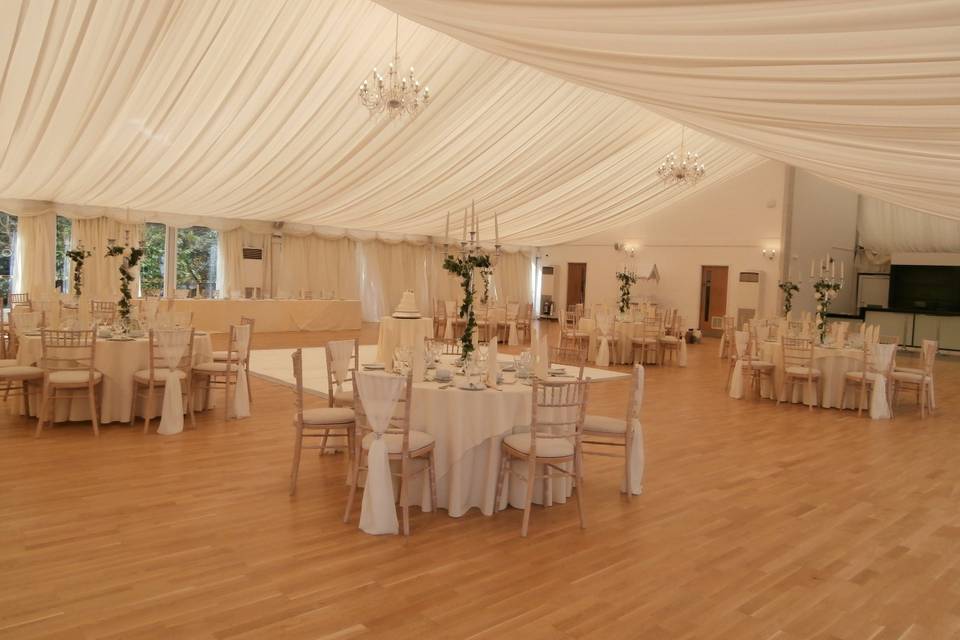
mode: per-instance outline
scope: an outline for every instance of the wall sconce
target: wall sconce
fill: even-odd
[[[777,254],[777,249],[772,249],[764,248],[761,252],[762,256],[769,260],[774,260]]]
[[[622,252],[630,258],[634,258],[641,247],[639,243],[633,242],[621,242],[613,244],[615,251]]]

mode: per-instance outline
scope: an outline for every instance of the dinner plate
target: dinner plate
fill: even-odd
[[[486,389],[486,385],[483,383],[476,383],[458,382],[456,385],[458,389],[472,391],[477,391]]]

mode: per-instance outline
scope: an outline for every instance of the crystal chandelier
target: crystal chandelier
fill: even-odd
[[[399,33],[399,15],[396,16],[395,53],[393,60],[389,65],[386,78],[378,73],[377,68],[372,69],[372,81],[364,80],[359,89],[359,101],[370,111],[371,115],[384,114],[394,119],[405,114],[416,115],[422,107],[428,103],[430,94],[429,87],[421,89],[420,82],[416,79],[413,67],[410,67],[408,76],[401,76],[399,72],[400,61],[398,53]]]
[[[679,155],[671,151],[657,169],[657,174],[663,181],[665,185],[670,186],[678,184],[695,184],[705,173],[705,166],[701,161],[698,153],[685,152],[685,127],[683,127]]]

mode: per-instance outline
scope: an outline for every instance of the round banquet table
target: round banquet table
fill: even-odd
[[[378,361],[389,367],[393,361],[395,347],[413,347],[417,345],[423,345],[425,338],[433,338],[433,317],[409,318],[395,318],[391,316],[386,316],[381,318],[379,330],[378,345]]]
[[[94,367],[104,375],[99,392],[101,401],[100,420],[102,424],[114,422],[129,422],[131,402],[133,395],[133,374],[149,367],[149,351],[148,338],[144,337],[125,341],[97,338]],[[90,419],[89,406],[85,396],[79,399],[57,401],[54,411],[56,421],[85,421]],[[35,365],[42,357],[42,344],[39,336],[21,336],[17,358],[19,365]],[[196,332],[194,338],[193,364],[209,362],[213,359],[211,342],[208,333]],[[157,396],[154,405],[156,413],[161,410],[163,387],[156,390]],[[137,410],[137,415],[143,415],[145,407],[145,398],[141,398]],[[202,401],[202,393],[198,389],[194,395],[197,407]],[[31,409],[39,408],[39,400],[31,402]],[[213,407],[212,402],[208,401],[208,407]],[[210,394],[210,400],[217,394]]]
[[[847,393],[846,407],[840,406],[846,372],[863,370],[863,350],[859,348],[844,348],[824,346],[814,346],[814,367],[821,372],[819,387],[819,406],[826,408],[855,408],[859,393]],[[760,343],[760,359],[774,364],[773,389],[765,380],[761,386],[760,395],[765,398],[775,399],[774,389],[779,390],[783,379],[783,360],[782,347],[778,340],[767,340]],[[809,400],[808,395],[811,391],[806,384],[796,384],[791,399],[784,396],[779,400],[805,404]],[[743,378],[738,364],[733,375],[729,394],[731,398],[740,398],[744,395]]]
[[[415,382],[412,394],[411,428],[429,433],[436,439],[435,456],[439,508],[445,508],[451,517],[460,517],[476,506],[484,515],[493,515],[502,438],[511,433],[530,430],[532,388],[516,380],[513,373],[505,373],[501,390],[488,389],[473,391],[450,387],[442,390],[443,384],[432,381]],[[505,508],[508,504],[522,508],[525,497],[526,485],[522,478],[509,474],[499,509]],[[413,505],[417,505],[426,511],[432,510],[426,473],[418,473],[411,481],[408,494]],[[564,476],[553,480],[547,501],[563,503],[572,492],[572,481]],[[534,493],[534,503],[543,504],[543,481],[537,481]],[[525,473],[525,463],[514,462],[519,473]],[[454,383],[465,380],[462,376],[455,376]],[[394,490],[399,491],[398,482],[394,478]],[[559,377],[555,380],[575,379]]]
[[[633,364],[633,338],[642,336],[643,325],[641,322],[623,321],[615,319],[613,325],[613,330],[609,340],[609,352],[610,364]],[[580,318],[578,326],[579,330],[589,334],[588,356],[589,362],[595,362],[599,343],[599,333],[594,318]],[[646,362],[642,364],[658,364],[656,350],[647,350],[645,357]]]

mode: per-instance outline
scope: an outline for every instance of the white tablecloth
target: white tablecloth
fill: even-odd
[[[186,299],[173,301],[173,311],[193,311],[193,326],[200,330],[219,332],[226,332],[229,324],[239,324],[241,316],[250,317],[255,320],[255,332],[323,331],[356,330],[361,329],[361,306],[359,300],[295,300],[291,299],[263,300],[232,299],[228,300]]]
[[[147,337],[128,341],[117,341],[98,339],[96,347],[95,367],[104,375],[100,390],[102,404],[100,422],[104,424],[114,422],[129,422],[131,401],[133,393],[133,373],[149,368],[149,348]],[[88,402],[85,395],[82,399],[58,401],[55,411],[55,421],[84,421],[90,419]],[[17,359],[19,365],[31,365],[39,361],[42,355],[42,344],[39,336],[26,336],[21,338]],[[209,335],[202,333],[194,337],[194,364],[212,361],[212,348]],[[162,406],[162,388],[159,388],[154,406],[158,413]],[[40,405],[38,394],[37,401],[31,401],[31,409],[38,410]],[[142,416],[144,408],[142,398],[137,414]],[[210,394],[212,398],[217,394]]]
[[[622,321],[616,320],[613,325],[613,332],[608,343],[609,360],[611,364],[633,364],[633,338],[642,336],[643,324],[638,322]],[[589,334],[588,355],[590,362],[596,363],[599,349],[599,333],[594,318],[580,318],[578,326],[579,330]],[[657,364],[656,349],[647,349],[645,356],[646,364]]]
[[[845,407],[840,407],[846,372],[863,370],[863,350],[859,348],[836,348],[817,345],[814,349],[814,367],[821,372],[818,390],[820,397],[819,407],[828,408],[856,408],[859,397],[859,386],[851,384],[846,395]],[[761,397],[773,399],[780,388],[783,378],[783,361],[782,348],[779,341],[769,341],[760,342],[760,359],[774,364],[773,389],[766,380],[761,386],[760,393]],[[744,380],[740,361],[734,371],[729,394],[731,398],[742,398],[744,393]],[[793,395],[789,399],[785,396],[780,400],[806,404],[812,391],[806,383],[794,385]],[[873,406],[882,399],[870,400]],[[882,391],[875,387],[875,392]]]
[[[412,319],[403,319],[386,316],[381,318],[378,341],[378,361],[389,367],[393,360],[395,348],[401,346],[406,347],[423,346],[425,338],[433,338],[433,319],[429,317]]]

